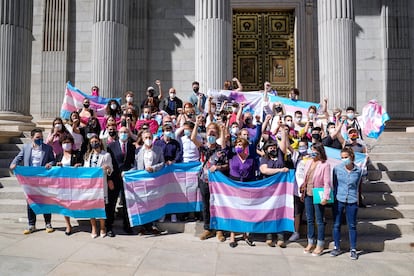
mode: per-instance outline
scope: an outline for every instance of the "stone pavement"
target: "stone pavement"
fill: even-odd
[[[0,275],[164,275],[318,275],[322,273],[330,275],[413,275],[414,267],[414,253],[369,252],[360,252],[360,260],[354,261],[345,253],[335,258],[330,257],[329,253],[319,257],[303,254],[303,244],[295,243],[288,244],[287,248],[270,248],[262,242],[256,242],[256,247],[250,247],[241,240],[237,248],[229,248],[228,241],[221,243],[214,238],[202,242],[193,234],[197,231],[155,236],[122,235],[122,231],[114,238],[103,238],[91,239],[88,225],[75,227],[72,236],[65,236],[63,220],[54,215],[52,221],[57,231],[48,235],[43,228],[29,235],[21,234],[25,224],[5,221],[0,221]],[[43,227],[43,218],[38,216],[37,227]]]

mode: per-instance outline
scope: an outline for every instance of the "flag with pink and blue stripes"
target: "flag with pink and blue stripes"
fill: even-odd
[[[201,167],[201,162],[184,163],[174,164],[165,167],[158,172],[150,173],[144,170],[136,170],[125,172],[124,177],[124,186],[127,208],[131,226],[136,226],[155,221],[167,214],[201,211],[201,197],[198,188],[198,177]]]
[[[289,172],[277,174],[265,179],[251,182],[241,182],[230,179],[220,172],[209,173],[210,201],[210,211],[211,215],[210,228],[215,229],[238,232],[265,233],[294,232],[294,206],[293,201],[294,175],[294,170],[290,170]]]
[[[31,167],[17,166],[14,171],[18,181],[22,186],[28,203],[36,214],[45,214],[52,213],[59,214],[75,218],[106,218],[105,210],[104,191],[104,177],[102,168],[64,167],[54,167],[50,169],[43,167]]]

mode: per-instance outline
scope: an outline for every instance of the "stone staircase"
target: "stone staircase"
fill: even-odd
[[[378,141],[369,141],[372,164],[369,168],[369,182],[363,185],[364,202],[368,208],[360,208],[358,212],[358,248],[366,252],[375,251],[388,251],[407,252],[414,251],[414,159],[411,155],[414,151],[414,133],[398,132],[384,132]],[[26,221],[26,204],[22,190],[15,177],[10,175],[8,168],[10,162],[20,149],[23,142],[28,142],[29,138],[12,138],[8,144],[0,144],[0,183],[4,186],[0,190],[0,223],[20,223],[24,228]],[[202,231],[201,223],[167,223],[158,224],[160,228],[169,232],[184,232],[198,234]],[[331,239],[332,220],[330,218],[330,208],[327,212],[327,224],[326,228],[327,240]],[[342,231],[342,245],[344,249],[348,247],[348,236],[345,224]],[[63,216],[54,215],[53,220],[54,224],[63,222]],[[303,226],[302,234],[306,232],[306,228]],[[329,247],[333,247],[334,243],[330,242]],[[288,246],[300,246],[295,243]],[[304,238],[299,244],[304,245]]]

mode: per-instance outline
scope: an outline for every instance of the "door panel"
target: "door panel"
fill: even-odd
[[[233,72],[235,76],[239,78],[245,90],[258,90],[263,89],[263,83],[267,81],[271,82],[273,88],[277,90],[280,95],[286,95],[291,88],[295,86],[294,57],[294,18],[293,11],[265,12],[261,12],[249,13],[241,11],[233,11]]]

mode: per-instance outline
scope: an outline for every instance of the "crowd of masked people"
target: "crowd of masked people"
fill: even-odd
[[[105,117],[98,117],[88,98],[83,99],[83,107],[71,113],[67,121],[57,117],[53,121],[51,130],[44,139],[41,129],[34,129],[31,134],[32,142],[26,145],[9,166],[12,170],[22,162],[26,166],[51,166],[102,167],[106,177],[104,192],[106,219],[100,218],[91,219],[91,237],[115,237],[113,226],[117,202],[122,206],[123,231],[132,235],[127,213],[123,186],[122,173],[131,170],[146,170],[149,174],[173,163],[198,161],[202,163],[199,185],[203,206],[202,213],[170,214],[168,219],[173,222],[198,218],[204,222],[204,230],[200,237],[201,241],[214,236],[223,243],[229,237],[229,246],[236,247],[241,239],[251,246],[255,246],[253,234],[228,232],[210,229],[210,196],[208,172],[220,171],[233,180],[245,182],[257,180],[296,169],[296,182],[294,194],[294,232],[290,234],[288,241],[297,241],[300,237],[299,231],[302,215],[306,214],[308,243],[303,252],[317,256],[321,255],[324,249],[325,231],[324,212],[332,190],[335,198],[333,234],[336,248],[330,252],[333,257],[340,254],[340,237],[341,215],[345,212],[350,234],[351,258],[356,259],[356,216],[360,201],[361,168],[355,165],[355,152],[366,152],[354,107],[348,107],[344,112],[338,108],[329,113],[326,98],[319,107],[310,106],[306,115],[299,110],[287,115],[282,102],[269,102],[269,95],[278,95],[268,82],[264,83],[263,96],[263,116],[243,111],[248,103],[225,98],[219,102],[200,91],[198,81],[193,81],[191,95],[187,100],[180,99],[175,88],[169,88],[167,96],[163,95],[161,81],[155,81],[157,88],[148,87],[145,100],[138,105],[131,90],[125,93],[121,103],[114,99],[107,103]],[[341,149],[341,164],[332,169],[327,161],[325,146]],[[285,233],[267,233],[265,243],[272,247],[285,247]],[[139,226],[139,234],[160,234],[155,222]],[[224,90],[242,91],[242,85],[236,77],[224,83]],[[23,233],[29,234],[35,231],[36,215],[28,204],[29,226]],[[324,193],[321,202],[315,205],[313,201],[313,188],[324,188]],[[300,91],[294,87],[287,96],[293,101],[298,101]],[[47,232],[53,232],[50,215],[44,215]],[[69,217],[65,217],[67,236],[73,232]],[[99,95],[99,87],[93,86],[91,95]]]

